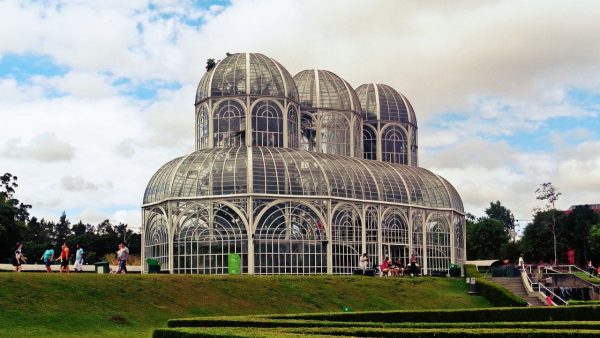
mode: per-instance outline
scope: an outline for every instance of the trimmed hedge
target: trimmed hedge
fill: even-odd
[[[464,266],[465,270],[465,275],[468,277],[476,277],[476,289],[478,293],[492,303],[493,305],[503,307],[523,307],[528,306],[528,303],[523,299],[515,295],[509,290],[500,285],[483,278],[482,274],[478,271],[475,265],[468,264]]]
[[[172,328],[213,327],[242,327],[265,328],[279,328],[284,327],[289,328],[328,327],[332,328],[341,327],[345,328],[350,325],[349,322],[317,320],[290,320],[249,317],[206,317],[204,318],[170,320],[167,325]],[[354,327],[393,328],[414,328],[418,329],[431,328],[465,328],[469,329],[482,328],[502,328],[515,329],[519,328],[540,329],[575,329],[600,330],[600,322],[593,322],[586,321],[582,322],[475,322],[441,323],[404,322],[400,323],[374,322],[353,322],[350,324]]]
[[[341,313],[325,313],[265,316],[266,318],[283,319],[309,319],[352,322],[387,322],[391,323],[399,322],[509,322],[534,321],[600,321],[600,305],[586,306],[548,307],[528,307],[494,308],[451,310],[407,311],[384,311]]]
[[[600,301],[583,301],[575,300],[571,300],[567,302],[569,303],[567,304],[572,305],[600,305]]]
[[[279,329],[233,328],[211,327],[213,328],[193,329],[188,328],[178,329],[158,329],[154,331],[153,338],[194,337],[253,337],[257,336],[268,337],[290,337],[323,335],[340,336],[385,337],[409,337],[413,338],[436,337],[450,337],[454,338],[465,337],[507,338],[520,337],[542,337],[546,338],[563,337],[598,337],[600,331],[594,330],[542,330],[520,329],[402,329],[376,328],[358,328],[354,327],[340,328],[285,328]]]

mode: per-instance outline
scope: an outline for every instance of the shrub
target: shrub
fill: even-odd
[[[468,264],[464,266],[465,268],[465,275],[468,277],[476,277],[476,288],[478,293],[496,306],[512,307],[528,306],[527,302],[521,298],[515,295],[510,291],[502,286],[484,279],[481,273],[480,274],[475,265]]]

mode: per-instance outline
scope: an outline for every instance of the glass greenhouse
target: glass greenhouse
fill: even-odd
[[[201,77],[196,96],[196,151],[166,163],[152,177],[146,189],[143,202],[142,259],[153,258],[161,262],[161,270],[176,273],[227,274],[229,254],[239,254],[242,274],[351,274],[359,265],[359,255],[364,252],[368,254],[371,266],[378,265],[385,255],[406,262],[411,254],[415,253],[424,273],[448,270],[450,263],[463,264],[465,260],[465,215],[460,196],[447,180],[417,165],[417,126],[414,110],[406,98],[389,86],[378,84],[365,84],[354,90],[345,80],[326,70],[305,70],[292,77],[282,65],[263,55],[255,53],[230,54]]]

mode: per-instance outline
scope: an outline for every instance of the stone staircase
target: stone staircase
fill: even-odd
[[[501,285],[512,292],[517,296],[523,299],[532,306],[546,306],[540,299],[535,296],[529,296],[525,287],[523,284],[521,277],[490,277],[489,280],[496,283]]]

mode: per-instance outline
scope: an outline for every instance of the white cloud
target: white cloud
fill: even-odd
[[[13,138],[8,140],[5,145],[2,154],[10,158],[14,158],[18,159],[23,158],[27,158],[43,162],[48,162],[67,161],[73,159],[75,154],[75,151],[73,146],[66,142],[58,139],[56,135],[52,133],[44,133],[35,136],[26,144],[22,146],[22,139],[19,137]]]

